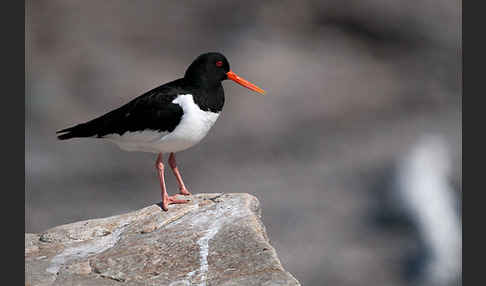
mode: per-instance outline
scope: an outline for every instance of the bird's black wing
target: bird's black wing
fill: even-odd
[[[186,92],[181,88],[180,79],[175,81],[153,89],[138,97],[126,104],[116,109],[90,121],[76,125],[72,127],[57,131],[59,139],[64,140],[77,137],[103,137],[107,135],[114,134],[122,135],[126,132],[132,132],[145,130],[166,131],[172,132],[180,121],[184,112],[180,106],[171,102],[177,97],[177,95]]]

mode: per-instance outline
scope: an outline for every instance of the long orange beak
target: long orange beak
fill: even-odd
[[[259,93],[263,95],[265,94],[265,91],[255,85],[244,79],[240,77],[236,74],[230,70],[230,71],[226,73],[228,78],[228,79],[232,80],[237,83],[249,89]]]

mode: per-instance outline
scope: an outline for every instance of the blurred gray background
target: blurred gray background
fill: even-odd
[[[462,169],[461,108],[462,84],[461,1],[360,0],[320,1],[52,1],[26,1],[26,63],[25,222],[26,232],[40,232],[50,227],[79,220],[110,216],[141,208],[161,201],[153,154],[123,151],[111,143],[87,139],[57,141],[54,131],[91,119],[119,106],[154,87],[183,76],[185,69],[199,53],[221,51],[229,59],[232,70],[266,90],[267,96],[261,97],[229,81],[224,82],[226,102],[222,116],[202,143],[177,155],[178,164],[191,192],[245,192],[255,195],[262,203],[264,224],[284,266],[304,285],[460,285],[461,265],[461,219]],[[175,193],[177,189],[174,177],[167,175],[169,192]]]

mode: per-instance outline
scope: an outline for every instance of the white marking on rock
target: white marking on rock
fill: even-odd
[[[200,266],[199,271],[201,278],[202,283],[199,284],[199,286],[206,286],[207,273],[209,269],[208,261],[209,249],[209,242],[218,232],[223,224],[223,220],[219,218],[214,221],[206,232],[197,242],[199,246],[200,250]]]
[[[224,224],[235,222],[233,221],[252,214],[245,208],[233,208],[215,203],[215,210],[208,210],[198,213],[191,222],[194,227],[199,228],[204,228],[205,230],[203,236],[198,239],[197,243],[199,246],[200,267],[186,274],[186,280],[181,280],[183,281],[192,280],[193,276],[197,273],[200,278],[201,283],[194,285],[202,286],[206,286],[207,274],[209,270],[208,258],[209,252],[209,243],[220,230]],[[231,215],[228,215],[230,211]]]
[[[80,245],[73,247],[69,247],[65,248],[62,252],[54,257],[50,262],[50,264],[46,271],[53,274],[57,274],[62,266],[63,265],[75,259],[83,258],[89,256],[100,253],[112,247],[117,243],[120,238],[121,233],[123,228],[119,228],[110,234],[103,237],[98,238],[85,242]]]

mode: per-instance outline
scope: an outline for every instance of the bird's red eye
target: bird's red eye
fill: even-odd
[[[216,64],[217,67],[222,67],[223,66],[223,62],[221,61],[217,61]]]

